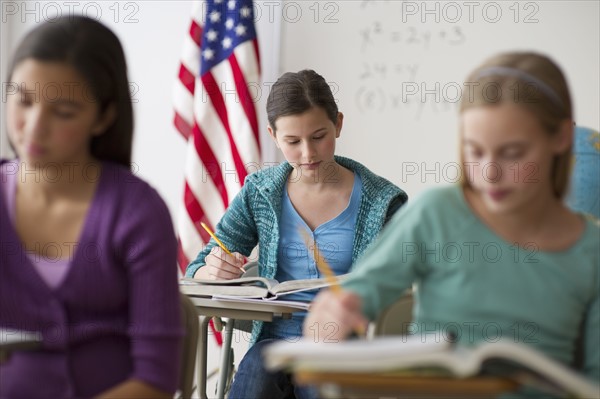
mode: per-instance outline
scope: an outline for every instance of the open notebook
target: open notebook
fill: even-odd
[[[299,292],[317,290],[331,285],[325,278],[311,279],[292,280],[279,283],[277,280],[260,277],[245,277],[229,280],[204,280],[185,277],[180,280],[180,291],[185,294],[191,296],[202,296],[216,298],[234,298],[241,299],[246,298],[250,299],[273,300],[280,299],[286,295]],[[337,277],[337,283],[342,282],[349,274],[345,274]]]
[[[572,396],[582,398],[600,398],[600,386],[594,383],[528,345],[508,341],[486,342],[474,347],[458,346],[444,340],[429,340],[424,343],[420,336],[410,336],[382,337],[371,340],[352,340],[335,343],[316,343],[310,337],[299,341],[274,343],[266,348],[264,353],[266,368],[273,370],[284,369],[303,370],[330,373],[396,373],[400,376],[413,375],[448,375],[463,378],[482,374],[503,376],[537,389],[561,396]]]

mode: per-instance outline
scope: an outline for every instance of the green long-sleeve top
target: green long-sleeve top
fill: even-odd
[[[373,319],[414,283],[416,288],[415,299],[414,331],[431,337],[438,331],[440,340],[454,332],[461,343],[467,344],[504,338],[531,345],[547,355],[567,365],[573,362],[575,343],[584,322],[584,373],[594,381],[600,384],[600,225],[596,219],[587,218],[584,234],[576,243],[564,251],[548,252],[538,250],[533,242],[524,249],[499,237],[476,216],[467,204],[461,187],[457,185],[431,190],[400,210],[382,232],[379,238],[365,253],[356,266],[350,279],[343,284],[345,288],[356,293],[362,298],[364,314]]]

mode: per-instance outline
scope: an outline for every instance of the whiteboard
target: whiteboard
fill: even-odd
[[[325,77],[332,87],[340,109],[345,115],[344,127],[335,151],[340,155],[352,157],[403,188],[412,197],[428,187],[456,181],[458,153],[458,102],[466,75],[491,55],[502,51],[529,50],[545,53],[553,58],[562,68],[567,77],[574,102],[576,123],[598,129],[600,104],[600,60],[599,1],[511,1],[421,2],[386,0],[361,1],[287,1],[281,4],[282,26],[281,71],[296,71],[306,68],[314,69]]]

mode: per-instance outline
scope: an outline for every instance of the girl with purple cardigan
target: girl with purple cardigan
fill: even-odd
[[[124,53],[118,39],[109,29],[92,19],[70,16],[39,26],[28,34],[16,51],[7,79],[7,126],[10,143],[19,158],[0,163],[0,277],[0,329],[38,331],[44,336],[40,350],[15,353],[0,366],[0,398],[42,398],[119,397],[170,398],[177,388],[182,331],[176,266],[176,243],[168,210],[156,191],[130,172],[133,120]]]

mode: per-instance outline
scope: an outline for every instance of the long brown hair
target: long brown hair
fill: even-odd
[[[8,71],[8,81],[10,81],[13,73],[18,64],[27,59],[49,62],[61,62],[72,66],[83,76],[99,106],[100,113],[104,113],[112,103],[116,109],[116,119],[104,133],[91,139],[90,148],[91,154],[98,159],[112,161],[130,167],[133,136],[133,111],[124,52],[119,40],[111,30],[95,20],[87,17],[69,15],[45,23],[29,32],[17,48]]]

